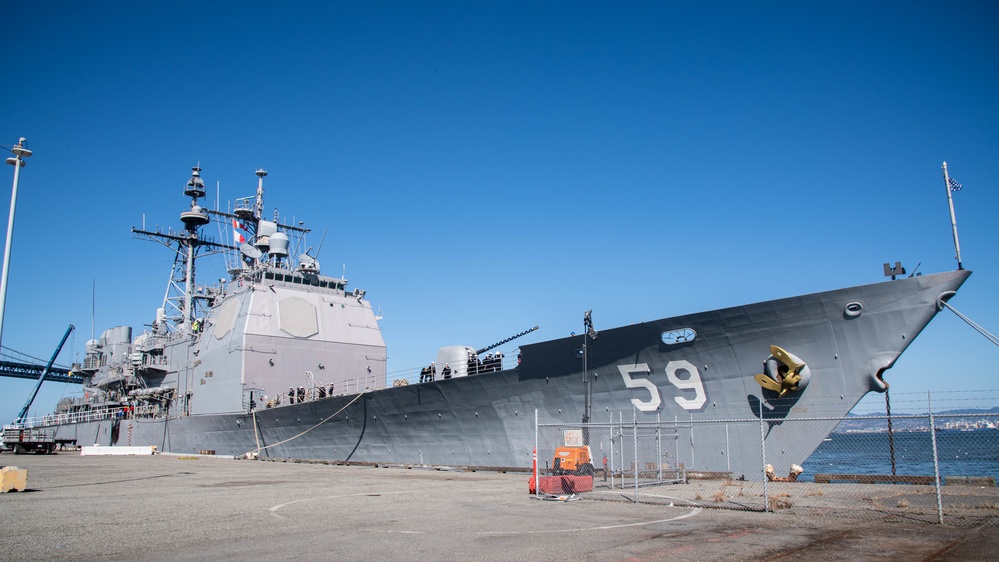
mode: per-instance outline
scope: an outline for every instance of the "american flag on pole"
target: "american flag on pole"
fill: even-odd
[[[949,187],[952,192],[959,191],[961,190],[963,186],[955,180],[952,178],[948,178],[948,181]]]
[[[240,230],[246,228],[241,222],[236,219],[232,219],[233,229],[233,236],[234,244],[242,244],[246,242],[246,238],[244,234]]]

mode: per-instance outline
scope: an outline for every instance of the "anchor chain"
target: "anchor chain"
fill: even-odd
[[[892,476],[896,476],[896,465],[894,441],[889,394],[888,387],[885,391],[887,421],[891,469]]]

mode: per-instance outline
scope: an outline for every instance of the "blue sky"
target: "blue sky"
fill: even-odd
[[[442,345],[484,346],[539,324],[525,342],[560,337],[581,328],[582,313],[591,308],[598,328],[882,280],[882,263],[898,261],[927,274],[956,267],[940,162],[966,187],[955,196],[964,264],[975,273],[952,304],[985,327],[999,332],[999,263],[996,183],[999,173],[999,8],[994,2],[748,3],[441,2],[209,3],[7,3],[0,42],[7,59],[0,96],[0,145],[8,147],[24,136],[35,153],[21,175],[3,346],[48,359],[69,323],[78,327],[59,363],[80,357],[91,334],[91,291],[96,284],[96,329],[149,324],[162,299],[171,258],[160,247],[130,238],[131,226],[177,226],[190,167],[200,161],[207,186],[220,182],[222,201],[253,194],[256,168],[267,168],[267,207],[313,227],[313,246],[328,227],[320,258],[327,273],[346,275],[382,311],[390,374],[425,365]],[[941,314],[886,376],[898,393],[957,388],[999,390],[998,350],[948,312]],[[4,377],[0,382],[0,419],[14,419],[33,383]],[[54,383],[45,387],[32,412],[41,415],[76,388]],[[7,166],[0,188],[13,180]]]

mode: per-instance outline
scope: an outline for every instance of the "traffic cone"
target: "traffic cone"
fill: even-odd
[[[537,460],[537,452],[535,447],[532,454],[533,459],[532,464],[532,475],[529,481],[529,494],[536,494]]]

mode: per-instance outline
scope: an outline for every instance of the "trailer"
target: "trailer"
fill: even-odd
[[[15,424],[3,426],[3,450],[11,450],[16,454],[32,452],[39,454],[45,454],[54,452],[57,446],[57,442],[55,438],[55,429],[35,428],[30,428]]]

